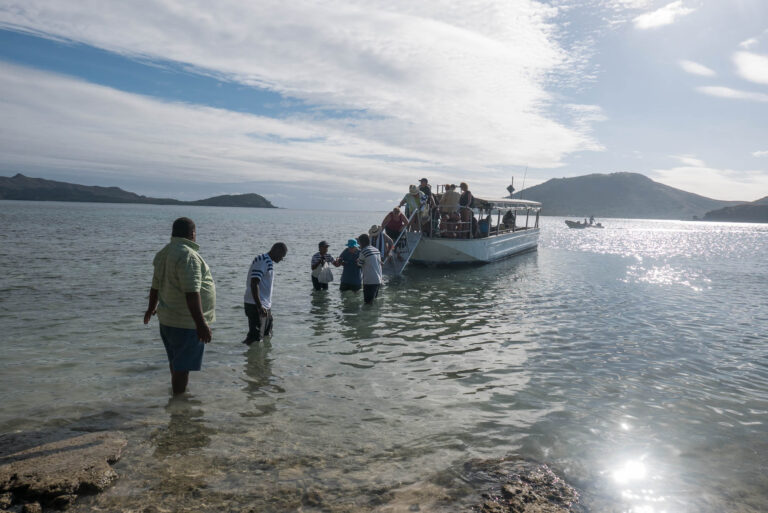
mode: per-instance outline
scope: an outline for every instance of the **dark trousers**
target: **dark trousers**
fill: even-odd
[[[365,284],[363,286],[364,302],[367,304],[371,304],[376,297],[377,297],[380,286],[380,284]]]
[[[244,306],[246,315],[248,319],[249,331],[245,340],[253,342],[262,340],[264,337],[272,335],[273,321],[271,310],[267,310],[267,315],[265,316],[261,313],[256,305],[245,302]]]
[[[390,230],[392,229],[385,228],[385,231],[387,235],[391,238],[393,242],[398,242],[398,246],[402,246],[404,242],[405,241],[397,241],[397,240],[401,233],[400,231]]]
[[[317,278],[313,276],[312,278],[312,282],[314,290],[328,290],[328,283],[323,283],[319,282]]]

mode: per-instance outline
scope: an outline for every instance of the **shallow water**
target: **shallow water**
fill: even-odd
[[[308,262],[318,240],[329,239],[336,255],[345,241],[381,219],[383,213],[368,213],[19,202],[1,201],[0,206],[0,320],[2,324],[0,433],[62,429],[122,429],[129,435],[129,450],[116,467],[122,478],[107,493],[79,504],[75,509],[140,509],[145,503],[168,509],[284,511],[354,511],[440,510],[446,474],[455,477],[463,461],[513,454],[550,464],[584,492],[583,501],[595,511],[767,511],[768,411],[768,225],[755,225],[607,219],[604,230],[567,230],[561,218],[543,218],[539,251],[487,266],[456,269],[412,268],[384,288],[374,308],[364,307],[360,296],[338,292],[310,293]],[[189,214],[198,223],[198,242],[216,280],[218,303],[213,342],[207,348],[203,372],[192,374],[189,398],[170,402],[167,364],[155,321],[147,328],[141,322],[152,272],[151,258],[167,241],[172,220]],[[276,267],[274,310],[276,328],[271,344],[247,348],[240,344],[247,326],[241,303],[249,260],[278,240],[288,243],[289,256]]]

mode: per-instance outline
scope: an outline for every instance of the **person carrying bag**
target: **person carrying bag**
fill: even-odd
[[[312,256],[311,263],[311,267],[312,271],[311,276],[314,290],[328,290],[328,283],[333,280],[333,274],[328,263],[333,263],[333,258],[328,252],[329,244],[325,241],[321,241],[318,245],[319,251]],[[324,277],[321,279],[321,273]]]

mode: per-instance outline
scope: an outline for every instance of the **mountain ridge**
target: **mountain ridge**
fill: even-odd
[[[708,221],[742,222],[757,223],[768,223],[768,196],[752,202],[726,207],[708,212],[704,215],[703,220]]]
[[[136,194],[117,187],[89,186],[38,178],[28,177],[20,173],[10,177],[0,176],[0,199],[28,201],[60,201],[110,203],[119,203],[171,205],[208,206],[224,206],[254,208],[277,208],[265,198],[255,193],[250,193],[239,195],[222,195],[204,199],[191,201],[185,201],[168,198],[154,198]]]
[[[701,217],[709,211],[739,204],[744,202],[716,200],[678,189],[656,182],[640,173],[617,172],[608,174],[594,173],[577,177],[552,179],[514,194],[513,197],[538,201],[543,204],[542,213],[546,215],[559,216],[573,216],[580,218],[591,216],[621,218],[674,219],[688,220]]]

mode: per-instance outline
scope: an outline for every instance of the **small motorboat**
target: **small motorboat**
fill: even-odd
[[[565,220],[566,225],[570,228],[574,229],[597,228],[604,228],[601,223],[590,223],[577,221]]]

